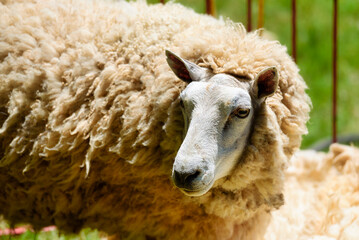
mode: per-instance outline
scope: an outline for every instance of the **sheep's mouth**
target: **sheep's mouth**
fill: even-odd
[[[183,188],[179,188],[185,195],[193,197],[197,197],[201,196],[205,194],[212,188],[214,181],[213,179],[208,185],[200,189],[193,189],[195,190]]]

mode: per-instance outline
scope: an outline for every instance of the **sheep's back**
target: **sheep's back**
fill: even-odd
[[[127,191],[134,191],[147,178],[151,178],[157,192],[164,181],[163,189],[172,188],[169,181],[170,165],[181,139],[182,115],[174,103],[183,85],[165,68],[164,49],[170,46],[169,38],[177,31],[159,23],[150,24],[139,19],[147,17],[140,13],[146,13],[147,6],[143,3],[131,5],[125,2],[114,3],[77,1],[23,2],[10,2],[0,5],[1,24],[0,49],[0,178],[1,185],[0,198],[1,211],[9,219],[15,222],[29,221],[36,226],[55,224],[72,231],[82,227],[86,219],[88,225],[98,221],[96,214],[108,212],[109,219],[118,213],[113,213],[112,201],[122,203],[121,209],[126,209],[127,201],[132,195]],[[113,200],[106,194],[112,192],[119,192]],[[159,26],[167,36],[149,36],[160,33]],[[116,229],[114,222],[105,229]],[[144,201],[152,202],[153,193],[150,200],[144,197]]]

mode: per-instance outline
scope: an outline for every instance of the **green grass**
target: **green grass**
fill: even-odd
[[[23,234],[19,235],[7,236],[0,236],[0,240],[100,240],[101,238],[99,232],[95,230],[87,229],[83,229],[79,234],[75,235],[68,235],[60,234],[57,230],[48,232],[41,232],[35,233],[31,231],[28,231]]]
[[[0,240],[100,240],[106,235],[103,233],[99,233],[99,231],[86,228],[88,229],[84,229],[78,234],[67,234],[67,235],[60,233],[57,230],[45,232],[41,232],[41,231],[36,233],[32,231],[29,230],[24,233],[20,235],[8,235],[0,236]],[[10,227],[8,223],[0,216],[0,229],[9,229]],[[19,224],[14,227],[20,227],[23,225]]]

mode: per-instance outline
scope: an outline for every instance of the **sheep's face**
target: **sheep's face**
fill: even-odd
[[[268,68],[259,73],[254,81],[242,81],[228,74],[214,74],[209,71],[181,58],[166,50],[168,64],[180,79],[190,83],[180,95],[180,102],[185,122],[185,137],[175,159],[172,172],[172,178],[175,185],[185,194],[191,196],[200,196],[210,190],[216,180],[229,175],[241,156],[245,147],[251,131],[254,114],[256,109],[264,100],[268,96],[274,93],[278,84],[277,70],[273,67]]]

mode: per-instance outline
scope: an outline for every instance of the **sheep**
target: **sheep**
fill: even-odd
[[[288,161],[300,145],[302,135],[307,132],[305,124],[309,117],[310,100],[305,91],[307,87],[285,47],[274,41],[262,39],[257,32],[247,33],[242,25],[198,14],[178,4],[172,3],[147,6],[145,2],[72,1],[68,0],[28,1],[3,0],[0,6],[0,187],[0,213],[12,223],[29,222],[37,229],[54,224],[63,232],[76,232],[85,227],[96,228],[124,239],[142,239],[147,237],[161,239],[262,239],[272,211],[284,204],[283,192],[284,172]],[[215,99],[214,106],[220,107],[223,99],[230,101],[223,105],[222,115],[209,115],[221,117],[221,126],[230,130],[227,138],[220,141],[219,132],[211,134],[217,139],[207,139],[211,144],[207,153],[205,142],[195,142],[192,149],[189,142],[198,140],[191,125],[197,122],[209,126],[205,117],[205,109],[201,120],[187,119],[195,102],[189,91],[197,87],[203,92],[207,87],[209,92],[222,94],[223,98]],[[198,157],[198,147],[211,157],[193,168],[186,166],[187,156],[193,160]],[[239,97],[227,92],[223,88],[237,91]],[[241,138],[231,135],[231,131],[243,134]],[[247,127],[241,129],[240,116]]]
[[[358,205],[359,195],[359,148],[337,144],[331,144],[329,153],[318,152],[313,150],[298,151],[291,160],[291,163],[286,172],[285,188],[284,193],[286,200],[286,204],[277,211],[273,211],[271,222],[268,228],[264,239],[268,240],[275,239],[330,239],[353,240],[358,238],[359,234],[359,209]]]

